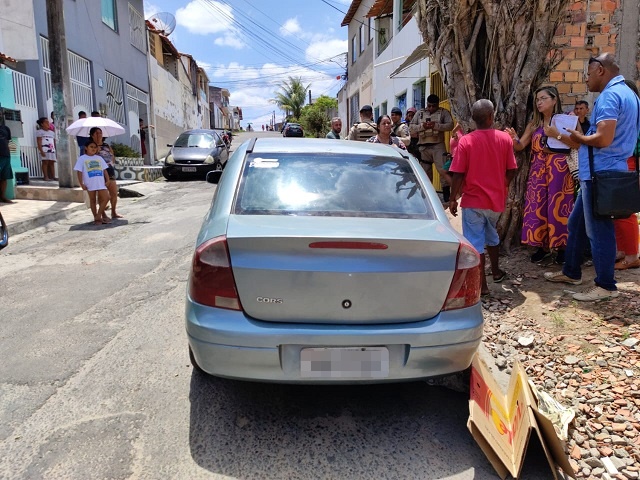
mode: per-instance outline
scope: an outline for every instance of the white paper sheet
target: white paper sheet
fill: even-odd
[[[564,135],[568,134],[567,129],[576,129],[577,124],[578,120],[578,116],[574,115],[561,114],[557,114],[552,117],[551,121],[551,125],[556,127],[560,134]],[[569,148],[566,144],[560,141],[555,138],[549,137],[547,140],[547,145],[551,148]]]

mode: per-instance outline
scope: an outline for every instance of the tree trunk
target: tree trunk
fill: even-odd
[[[477,99],[488,98],[494,103],[496,110],[496,128],[511,126],[522,135],[532,109],[532,93],[547,79],[550,72],[557,63],[553,42],[555,31],[563,19],[570,0],[418,0],[418,24],[430,54],[431,60],[441,73],[453,114],[466,129],[471,125],[471,106]],[[504,247],[508,252],[514,243],[519,243],[525,190],[530,164],[529,148],[518,156],[518,172],[510,187],[506,208],[498,224]]]

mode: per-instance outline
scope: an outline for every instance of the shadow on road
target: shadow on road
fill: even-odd
[[[85,223],[81,224],[73,225],[69,228],[69,231],[96,230],[101,230],[123,226],[131,224],[127,219],[112,219],[110,224],[95,225],[92,221]],[[149,222],[133,222],[136,223],[151,223]]]
[[[304,386],[249,383],[213,378],[194,371],[191,381],[190,447],[192,457],[198,465],[212,472],[236,478],[441,478],[469,472],[458,478],[496,478],[492,468],[467,431],[468,396],[439,387],[430,387],[423,382],[365,386]]]

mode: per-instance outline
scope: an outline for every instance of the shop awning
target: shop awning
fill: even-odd
[[[389,78],[392,78],[415,64],[428,57],[428,53],[426,44],[421,44],[406,58],[404,62],[389,75]]]

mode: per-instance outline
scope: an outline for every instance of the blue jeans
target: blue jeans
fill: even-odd
[[[616,251],[616,241],[613,220],[594,217],[592,206],[592,181],[580,181],[580,190],[568,222],[569,235],[565,252],[565,260],[563,272],[567,277],[574,279],[580,279],[582,275],[581,268],[586,241],[590,242],[594,267],[596,273],[595,284],[606,290],[613,291],[617,290],[614,275],[614,270]]]

